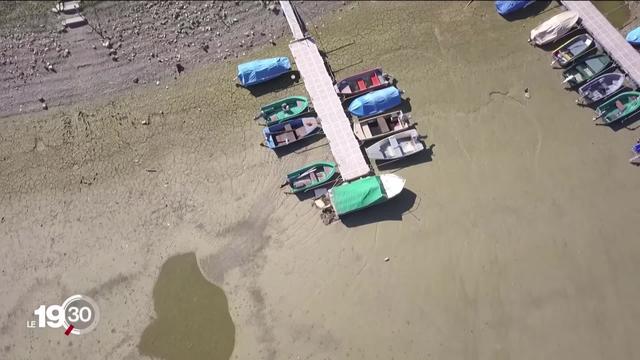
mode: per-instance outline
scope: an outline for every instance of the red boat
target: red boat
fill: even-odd
[[[346,78],[336,83],[334,87],[339,96],[345,99],[357,96],[392,85],[392,79],[389,74],[383,73],[382,68],[377,68],[356,74]]]

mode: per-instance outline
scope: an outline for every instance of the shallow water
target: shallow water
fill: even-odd
[[[595,7],[599,9],[611,23],[615,27],[620,30],[629,20],[630,16],[630,12],[628,4],[624,1],[592,1]]]
[[[172,256],[163,265],[153,291],[154,304],[157,317],[144,331],[138,346],[142,354],[169,360],[176,359],[203,359],[224,360],[229,359],[234,348],[235,328],[230,316],[226,297],[222,289],[210,283],[202,276],[194,253]]]

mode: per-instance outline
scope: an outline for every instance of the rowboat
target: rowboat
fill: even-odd
[[[535,2],[531,0],[496,0],[495,4],[497,12],[502,16],[510,14],[514,12],[523,9]]]
[[[603,54],[586,57],[561,73],[564,79],[563,83],[568,83],[571,87],[580,86],[597,76],[612,66],[612,60],[608,55]]]
[[[601,119],[603,124],[601,125],[608,125],[620,121],[622,121],[640,110],[640,92],[632,91],[622,93],[614,97],[603,104],[596,109],[596,116],[593,120]]]
[[[401,110],[379,115],[354,121],[353,126],[354,133],[357,139],[361,141],[365,141],[377,139],[408,129],[411,125],[409,114],[404,114]]]
[[[308,117],[302,117],[289,120],[282,123],[275,124],[264,128],[263,133],[265,140],[265,146],[274,149],[288,145],[301,140],[313,134],[320,129],[319,124],[319,119],[316,117],[310,116]]]
[[[406,180],[395,174],[384,174],[377,176],[370,176],[330,188],[327,194],[315,200],[314,205],[323,210],[323,215],[330,214],[329,217],[322,216],[325,224],[330,223],[333,219],[385,202],[401,193],[404,187]]]
[[[286,185],[289,185],[293,193],[304,192],[318,187],[330,181],[336,173],[336,164],[332,162],[318,162],[306,165],[286,175]]]
[[[270,125],[282,122],[292,118],[296,117],[305,112],[309,109],[309,102],[306,97],[298,96],[291,96],[277,101],[262,107],[260,113],[257,118],[262,118],[266,121],[266,125]]]
[[[367,157],[372,160],[393,160],[403,158],[421,151],[425,149],[424,145],[419,140],[419,135],[416,129],[410,129],[387,137],[366,148]]]
[[[334,87],[338,95],[344,99],[362,95],[368,92],[380,89],[391,85],[392,78],[387,74],[383,72],[381,68],[376,68],[374,69],[365,71],[348,77],[337,82]]]
[[[528,42],[538,46],[544,45],[552,42],[567,34],[578,26],[579,16],[575,11],[566,11],[554,16],[531,30]]]
[[[245,63],[239,64],[237,68],[237,78],[240,85],[247,87],[266,82],[290,71],[291,69],[291,65],[287,57],[274,57],[276,58],[260,59]]]
[[[394,107],[400,105],[401,101],[400,91],[394,86],[385,88],[368,93],[357,98],[352,101],[348,108],[352,115],[362,118],[380,114]]]
[[[585,105],[597,102],[607,98],[621,89],[624,83],[625,75],[617,72],[613,72],[600,75],[579,88],[578,92],[581,98],[575,101],[580,104]]]
[[[595,43],[590,34],[581,34],[572,38],[552,52],[553,62],[552,60],[551,66],[557,63],[562,67],[566,67],[582,55],[584,55],[594,47],[595,47]]]

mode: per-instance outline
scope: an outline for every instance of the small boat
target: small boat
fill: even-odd
[[[635,46],[640,46],[640,27],[638,27],[628,33],[626,37],[627,42]]]
[[[348,108],[351,114],[360,118],[367,117],[380,114],[396,106],[400,105],[401,101],[400,91],[394,86],[385,88],[368,93],[357,98],[352,101]]]
[[[566,11],[554,16],[531,30],[528,42],[538,46],[548,44],[565,35],[577,27],[578,22],[580,18],[577,12],[571,11]]]
[[[336,173],[336,164],[332,162],[317,162],[312,164],[306,165],[288,174],[287,173],[285,185],[289,185],[293,193],[305,192],[318,187],[330,181]]]
[[[264,128],[263,133],[265,140],[265,146],[274,149],[288,145],[303,139],[313,134],[319,130],[319,119],[312,116],[292,119],[285,122],[272,125]]]
[[[523,9],[535,2],[531,0],[495,0],[495,6],[498,13],[503,16],[510,14],[514,12]]]
[[[622,93],[614,97],[603,104],[596,109],[596,117],[594,117],[593,121],[600,119],[603,121],[602,125],[608,125],[620,121],[622,121],[640,110],[640,92],[631,91]]]
[[[419,140],[419,135],[416,129],[412,129],[407,131],[402,132],[392,135],[377,142],[366,149],[367,156],[372,160],[393,160],[403,158],[421,151],[425,149],[424,145]]]
[[[408,129],[412,124],[410,121],[410,114],[405,114],[400,110],[354,121],[353,126],[354,133],[357,139],[361,141],[365,141],[377,139]]]
[[[576,102],[583,105],[587,105],[593,103],[603,100],[620,90],[623,86],[625,78],[625,75],[617,72],[613,72],[600,75],[579,88],[578,91],[580,98]]]
[[[347,214],[362,210],[371,206],[385,202],[401,193],[404,187],[406,180],[395,174],[383,174],[378,176],[370,176],[347,183],[336,186],[328,190],[328,194],[321,197],[315,200],[314,205],[322,209],[324,211],[331,212],[333,216],[324,223],[329,224],[334,218],[339,218]]]
[[[298,96],[291,96],[277,101],[262,107],[260,113],[257,118],[263,118],[266,122],[267,126],[285,121],[298,116],[303,113],[309,110],[309,102],[306,97]]]
[[[592,79],[611,67],[613,63],[610,57],[605,54],[600,54],[587,57],[573,65],[561,73],[564,79],[563,83],[568,83],[572,87],[580,86]]]
[[[392,81],[391,77],[387,74],[383,72],[381,68],[371,69],[348,77],[337,82],[334,87],[338,95],[345,99],[365,94],[365,93],[383,88],[391,85]]]
[[[265,82],[291,71],[291,65],[287,57],[275,57],[277,58],[260,59],[245,63],[239,64],[237,68],[238,72],[237,75],[238,81],[242,86],[247,87]]]
[[[552,56],[554,60],[551,64],[553,66],[556,62],[562,67],[566,67],[580,57],[595,47],[595,43],[592,37],[588,34],[581,34],[574,37],[553,51]]]

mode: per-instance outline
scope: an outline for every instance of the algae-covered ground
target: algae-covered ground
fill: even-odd
[[[412,116],[432,153],[427,159],[388,169],[408,179],[403,197],[326,227],[309,202],[285,195],[278,189],[286,172],[312,160],[331,159],[325,138],[280,158],[261,146],[261,130],[252,120],[260,105],[287,95],[306,93],[302,84],[256,97],[233,84],[236,62],[210,65],[186,74],[164,87],[148,86],[112,99],[96,99],[93,104],[54,108],[50,113],[8,118],[0,122],[0,238],[2,247],[0,357],[9,359],[110,358],[223,359],[232,343],[232,359],[442,359],[637,358],[640,287],[636,279],[640,249],[634,235],[640,209],[635,193],[640,173],[626,162],[637,133],[592,126],[592,110],[575,106],[576,93],[562,90],[560,73],[549,68],[549,54],[526,43],[529,30],[558,11],[554,3],[535,16],[509,22],[497,15],[492,2],[474,2],[466,8],[466,2],[357,2],[310,28],[340,77],[379,65],[395,77],[409,99]],[[25,328],[39,304],[55,304],[76,293],[92,296],[101,308],[101,322],[93,333],[67,339],[62,330]],[[205,333],[187,344],[183,334],[190,334],[198,323],[183,302],[189,300],[195,313],[208,311],[201,298],[212,300]],[[290,54],[285,43],[253,53],[252,58]],[[203,281],[193,270],[192,251],[203,277],[212,284]]]

